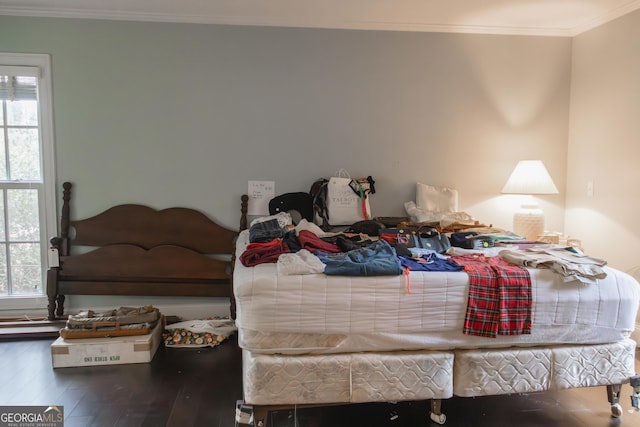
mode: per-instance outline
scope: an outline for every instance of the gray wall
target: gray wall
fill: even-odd
[[[247,191],[247,180],[274,180],[277,194],[293,191],[307,191],[314,180],[345,167],[353,176],[374,175],[378,192],[371,200],[373,215],[403,215],[403,202],[415,200],[415,181],[458,188],[461,208],[483,222],[510,229],[513,212],[521,201],[499,193],[517,160],[528,158],[544,159],[561,194],[539,198],[550,230],[563,231],[571,68],[571,38],[274,28],[6,17],[0,17],[0,51],[47,53],[52,54],[58,186],[64,181],[75,182],[73,216],[92,215],[113,204],[135,202],[162,208],[179,205],[198,208],[229,227],[238,227],[239,196]]]
[[[562,38],[293,29],[19,18],[0,17],[0,51],[51,53],[53,59],[55,116],[59,181],[70,180],[76,182],[76,210],[83,215],[123,201],[143,202],[162,207],[176,204],[200,207],[230,226],[236,226],[237,197],[246,190],[248,179],[276,180],[276,192],[305,191],[317,177],[330,175],[341,167],[356,175],[374,175],[380,191],[372,201],[375,215],[403,214],[403,202],[414,199],[414,181],[459,188],[462,208],[470,210],[497,195],[517,160],[530,157],[545,159],[559,188],[564,188],[570,71],[570,39]],[[481,209],[472,213],[485,222],[495,222],[493,212]],[[562,229],[562,219],[554,218],[554,229]],[[562,208],[562,195],[552,201]]]

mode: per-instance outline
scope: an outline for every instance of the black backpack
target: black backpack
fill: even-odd
[[[312,185],[309,192],[313,199],[313,209],[316,221],[323,230],[329,229],[329,223],[328,221],[329,217],[326,200],[327,196],[327,185],[330,180],[323,178],[318,178]]]
[[[331,228],[327,202],[327,188],[329,180],[325,178],[318,178],[312,185],[309,192],[313,198],[313,203],[315,218],[317,223],[322,229],[326,231]],[[371,176],[367,176],[366,180],[369,184],[369,194],[375,194],[375,188],[374,186],[375,182]],[[353,192],[356,192],[355,188]]]

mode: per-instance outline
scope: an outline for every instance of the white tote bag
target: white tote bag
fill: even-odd
[[[327,192],[326,199],[328,214],[328,221],[331,226],[345,225],[349,225],[362,220],[371,219],[371,210],[369,202],[370,184],[365,180],[353,180],[343,168],[335,176],[330,178],[327,187]]]

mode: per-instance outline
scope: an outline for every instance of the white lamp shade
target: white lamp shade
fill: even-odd
[[[542,161],[538,160],[522,160],[516,166],[502,190],[502,193],[513,194],[524,194],[528,195],[537,194],[556,194],[559,192]]]

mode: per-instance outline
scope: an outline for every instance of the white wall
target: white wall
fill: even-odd
[[[562,194],[540,197],[549,229],[563,231],[571,66],[571,40],[567,38],[278,28],[1,17],[0,22],[0,51],[48,53],[52,55],[58,180],[75,182],[72,215],[84,218],[114,204],[132,202],[158,207],[185,206],[198,208],[229,227],[238,227],[239,196],[247,190],[247,180],[275,180],[277,193],[307,191],[314,180],[344,167],[354,175],[374,175],[378,192],[371,200],[374,215],[403,215],[403,203],[414,199],[415,181],[458,188],[461,208],[485,223],[508,228],[519,201],[513,197],[499,194],[516,161],[526,158],[543,159]],[[97,299],[70,296],[72,306],[98,304]]]
[[[640,10],[576,37],[573,41],[573,59],[569,148],[567,171],[567,208],[565,221],[570,232],[581,237],[589,252],[608,258],[611,264],[625,271],[640,267],[640,257],[637,250],[640,245],[640,228],[638,224],[638,206],[640,199],[640,146],[638,139],[640,132],[640,57]],[[594,197],[587,196],[586,187],[588,180],[594,183]]]
[[[566,222],[569,233],[581,238],[589,253],[605,258],[613,266],[629,273],[640,279],[640,228],[638,224],[640,197],[640,75],[640,10],[576,37],[573,42],[571,105],[567,177]],[[594,192],[592,197],[587,196],[586,187],[588,181],[593,181]],[[640,317],[634,338],[640,343]]]

